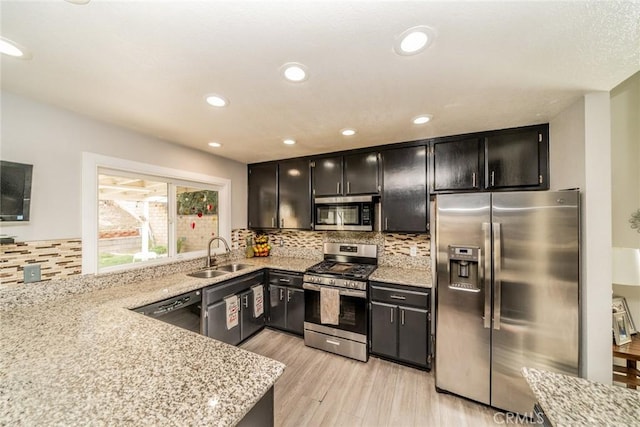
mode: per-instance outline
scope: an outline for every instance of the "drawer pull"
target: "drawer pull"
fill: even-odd
[[[335,341],[327,339],[326,338],[326,343],[338,346],[340,345],[340,342]]]
[[[406,297],[405,296],[395,295],[390,295],[391,300],[392,299],[401,300],[406,300]]]

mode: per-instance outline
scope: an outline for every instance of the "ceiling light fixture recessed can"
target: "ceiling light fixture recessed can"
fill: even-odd
[[[283,76],[289,81],[297,83],[307,80],[308,76],[307,68],[302,64],[294,62],[290,62],[283,65],[281,69]]]
[[[211,94],[206,96],[206,102],[210,105],[216,107],[224,107],[226,106],[230,103],[227,99],[220,95],[215,94]]]
[[[356,134],[356,129],[346,128],[341,130],[341,134],[344,136],[352,136]]]
[[[214,141],[210,142],[207,144],[211,147],[218,148],[222,146],[222,144],[217,142],[212,142]]]
[[[418,54],[428,48],[435,38],[435,30],[427,26],[416,26],[406,30],[397,37],[394,44],[394,49],[397,54],[405,56]]]
[[[28,50],[24,47],[17,43],[11,40],[1,36],[0,41],[0,53],[16,58],[23,59],[30,59],[32,56]]]
[[[66,0],[67,2],[80,5],[88,4],[91,1],[89,0]]]
[[[413,123],[417,125],[425,124],[431,121],[432,117],[431,115],[425,114],[426,115],[422,115],[415,117],[412,121]]]
[[[297,142],[293,139],[284,139],[283,142],[284,144],[289,145],[293,145]]]

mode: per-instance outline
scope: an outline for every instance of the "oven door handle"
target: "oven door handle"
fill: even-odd
[[[333,287],[330,288],[334,289],[338,289],[341,296],[349,296],[366,299],[366,291],[356,290],[344,289],[340,289]],[[303,289],[313,291],[320,291],[321,286],[314,284],[307,283],[303,283]]]

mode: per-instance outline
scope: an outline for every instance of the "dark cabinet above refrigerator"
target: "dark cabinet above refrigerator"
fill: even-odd
[[[461,136],[438,138],[431,141],[431,193],[437,194],[461,192],[519,190],[549,190],[549,170],[548,166],[549,134],[548,124],[544,124]]]

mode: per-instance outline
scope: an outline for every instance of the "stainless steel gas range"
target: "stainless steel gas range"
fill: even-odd
[[[306,345],[362,361],[368,361],[367,339],[368,325],[367,295],[368,289],[368,277],[377,267],[377,246],[369,244],[324,243],[324,260],[308,269],[304,275],[305,305],[304,340]]]

